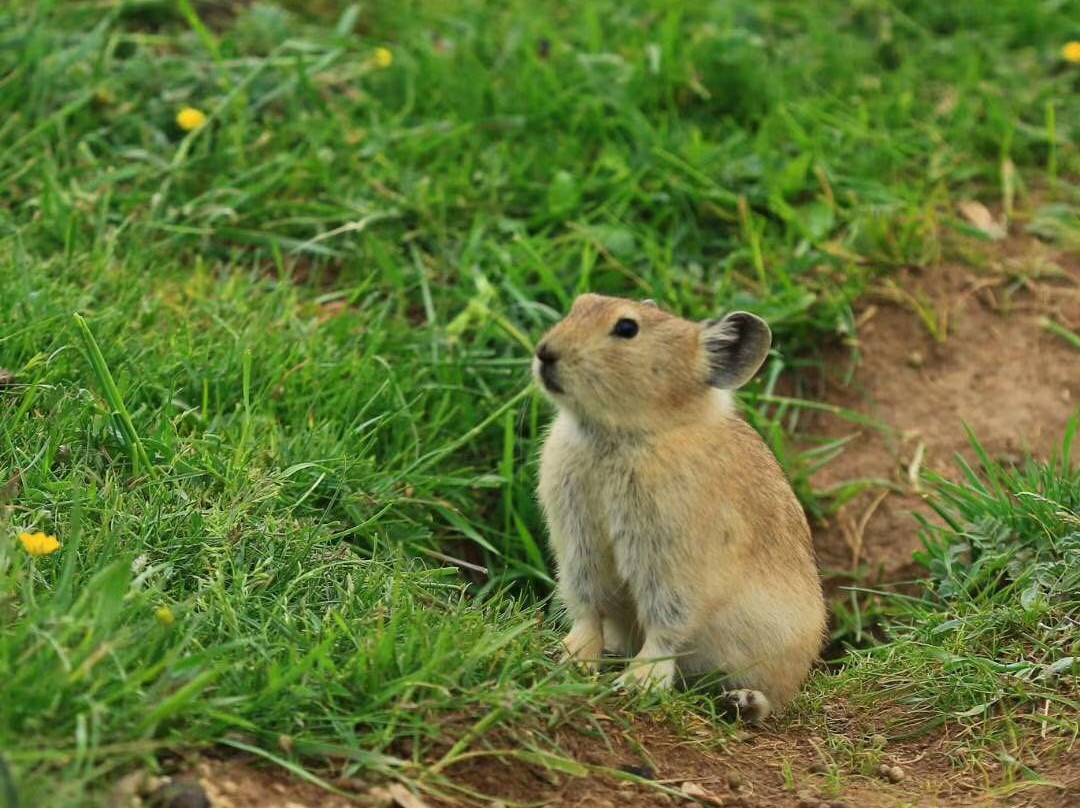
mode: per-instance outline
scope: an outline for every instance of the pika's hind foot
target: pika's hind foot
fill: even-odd
[[[771,705],[766,696],[760,691],[749,689],[736,689],[725,692],[725,697],[730,707],[744,723],[757,724],[764,720],[771,713]]]

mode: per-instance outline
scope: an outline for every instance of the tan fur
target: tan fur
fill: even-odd
[[[729,392],[710,387],[710,365],[728,354],[706,351],[706,337],[728,327],[688,322],[646,304],[586,294],[576,301],[569,316],[546,334],[540,345],[555,356],[553,375],[563,392],[547,392],[559,409],[542,452],[539,492],[557,562],[559,590],[573,624],[564,644],[571,658],[597,661],[604,649],[635,657],[620,683],[670,685],[677,667],[689,675],[721,669],[736,686],[763,692],[757,718],[795,696],[819,652],[824,636],[825,610],[806,518],[779,465],[756,432],[734,413]],[[625,316],[639,323],[639,333],[629,340],[612,335],[613,324]],[[760,357],[744,361],[752,375],[767,349],[768,328],[755,319],[766,338]],[[541,361],[534,361],[539,381]]]

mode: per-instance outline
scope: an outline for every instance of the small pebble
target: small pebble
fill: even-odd
[[[908,365],[913,368],[921,368],[925,363],[925,359],[922,353],[918,351],[914,351],[908,355],[906,360]]]
[[[879,733],[875,733],[871,738],[871,743],[873,747],[878,748],[882,748],[886,745],[887,739],[883,734]]]
[[[826,774],[830,772],[830,767],[825,763],[820,761],[811,765],[808,769],[810,773],[817,774]]]
[[[893,783],[897,783],[904,779],[905,773],[901,767],[893,765],[881,764],[878,767],[877,772],[881,777]]]
[[[728,805],[728,800],[727,800],[712,793],[696,782],[690,781],[686,781],[680,787],[680,791],[684,797],[702,804],[714,806]]]
[[[186,779],[175,779],[159,787],[149,798],[149,804],[155,808],[211,808],[211,804],[203,788],[197,781]]]
[[[627,764],[627,765],[620,766],[620,770],[638,777],[649,780],[656,780],[656,773],[651,767],[642,765]]]
[[[727,783],[730,790],[735,791],[739,790],[743,786],[743,781],[740,775],[736,772],[732,772],[727,775]]]

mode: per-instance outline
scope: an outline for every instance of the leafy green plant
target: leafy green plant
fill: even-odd
[[[1080,652],[1074,629],[1080,616],[1080,472],[1070,458],[1080,419],[1080,414],[1070,422],[1057,457],[1049,462],[1028,461],[1011,468],[991,460],[973,434],[970,441],[979,465],[972,467],[961,459],[965,478],[955,482],[935,477],[931,501],[942,523],[923,520],[924,550],[915,556],[927,571],[924,596],[888,596],[887,644],[856,654],[851,680],[889,694],[909,711],[901,723],[909,731],[948,721],[968,727],[968,750],[1020,739],[1028,754],[1037,754],[1039,746],[1067,744],[1077,729],[1076,715],[1080,715]],[[1025,726],[1039,726],[1038,741],[1025,735]]]

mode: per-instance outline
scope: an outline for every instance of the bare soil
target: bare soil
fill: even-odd
[[[1031,239],[1012,239],[983,250],[966,244],[971,260],[930,269],[903,271],[880,285],[857,312],[859,364],[849,380],[850,346],[833,352],[824,381],[824,401],[876,418],[885,429],[864,428],[833,414],[814,418],[808,431],[827,440],[851,436],[843,454],[815,475],[815,488],[829,490],[853,480],[877,480],[841,507],[833,519],[814,533],[820,562],[827,571],[860,571],[881,582],[915,576],[910,555],[918,546],[917,512],[931,517],[919,472],[928,468],[955,477],[955,454],[973,458],[963,426],[970,426],[992,458],[1013,462],[1026,450],[1046,459],[1058,445],[1067,421],[1080,408],[1080,351],[1043,327],[1044,317],[1076,332],[1080,327],[1080,262]],[[988,761],[980,772],[951,767],[948,752],[958,743],[947,724],[926,735],[885,742],[889,715],[860,713],[831,700],[811,726],[795,715],[731,736],[704,722],[683,732],[647,716],[600,719],[604,736],[564,727],[554,736],[562,752],[590,769],[588,776],[572,776],[514,758],[513,741],[448,768],[443,774],[462,791],[440,789],[444,797],[339,780],[348,800],[240,758],[203,759],[183,773],[201,783],[215,808],[309,808],[361,804],[417,808],[472,803],[496,806],[524,803],[599,808],[700,804],[719,806],[819,808],[849,806],[1080,806],[1080,753],[1050,754],[1025,762],[1028,771]],[[664,786],[669,794],[604,772],[628,767]],[[846,749],[841,760],[827,750]],[[466,798],[468,791],[488,798]]]
[[[825,401],[877,419],[886,429],[865,428],[837,415],[820,415],[807,430],[828,439],[852,437],[841,456],[818,472],[812,481],[816,490],[827,490],[853,480],[876,480],[894,487],[875,483],[845,505],[815,536],[820,565],[837,571],[862,568],[877,580],[896,581],[915,573],[910,558],[919,545],[916,512],[931,517],[920,472],[928,469],[954,479],[959,472],[955,456],[976,461],[964,425],[971,429],[992,459],[1018,463],[1026,450],[1045,460],[1058,448],[1068,420],[1080,407],[1080,351],[1042,325],[1045,317],[1075,332],[1080,326],[1080,263],[1075,256],[1052,250],[1032,239],[1016,239],[995,250],[980,271],[953,263],[931,269],[901,271],[869,296],[857,315],[860,362],[850,383],[842,379],[849,361],[841,350],[826,364]]]
[[[777,729],[744,731],[721,743],[716,742],[716,728],[705,723],[690,733],[691,740],[660,723],[639,716],[624,730],[610,726],[606,744],[565,729],[557,738],[562,749],[584,763],[609,769],[645,772],[676,795],[660,793],[654,788],[599,772],[587,777],[569,777],[509,760],[480,759],[448,773],[473,788],[505,802],[604,808],[698,804],[721,806],[816,808],[973,805],[1039,806],[1054,808],[1077,805],[1080,800],[1080,773],[1075,768],[1052,786],[1023,781],[995,796],[988,795],[985,781],[949,772],[945,757],[946,737],[922,738],[906,744],[877,746],[864,716],[844,715],[839,708],[831,713],[828,734],[843,733],[854,753],[840,761],[828,753],[829,744],[819,732],[794,722]],[[879,773],[881,766],[899,767],[897,783]],[[431,800],[432,806],[452,803]]]
[[[430,792],[411,792],[399,783],[390,788],[340,780],[335,785],[352,794],[347,799],[238,758],[202,760],[182,777],[200,783],[214,808],[338,808],[359,804],[392,808],[437,808],[473,804],[503,806],[527,804],[589,808],[639,808],[696,804],[737,808],[899,808],[903,806],[994,806],[1072,808],[1080,803],[1080,760],[1060,757],[1038,767],[1039,775],[1006,774],[998,763],[981,773],[953,771],[946,758],[951,740],[947,731],[902,742],[883,742],[877,731],[889,723],[887,716],[870,717],[846,712],[843,705],[828,705],[825,735],[841,737],[847,750],[841,759],[827,750],[837,748],[821,732],[796,720],[765,730],[742,730],[729,737],[701,719],[699,726],[679,731],[647,716],[600,719],[605,737],[564,726],[553,737],[562,753],[591,770],[586,776],[573,776],[515,758],[513,741],[491,747],[489,753],[450,767],[443,773],[453,786],[432,782]],[[623,770],[650,781],[640,784],[618,774]],[[896,783],[880,771],[889,766]]]

